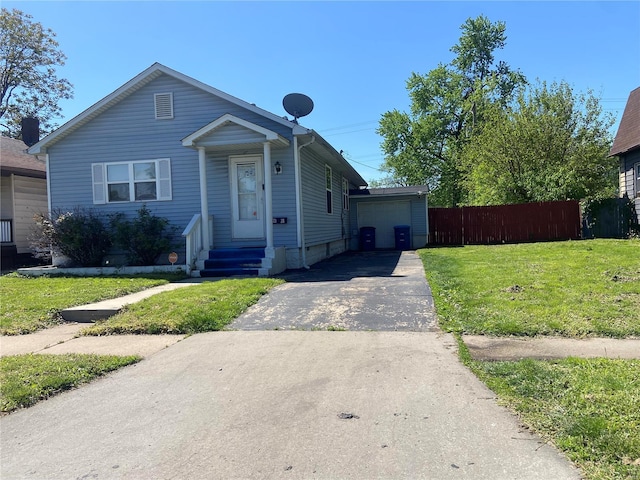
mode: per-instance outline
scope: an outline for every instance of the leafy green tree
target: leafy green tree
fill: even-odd
[[[494,110],[472,142],[467,144],[462,156],[468,174],[466,185],[469,192],[469,203],[480,205],[518,203],[572,199],[592,199],[614,195],[617,181],[617,162],[607,156],[612,140],[609,128],[613,125],[612,116],[603,114],[599,99],[591,92],[576,94],[566,82],[548,84],[540,81],[535,85],[520,92],[514,104],[508,108]]]
[[[449,65],[441,64],[424,76],[414,72],[406,83],[411,101],[410,112],[391,111],[382,115],[377,132],[383,137],[382,149],[385,155],[384,169],[401,184],[424,184],[430,187],[430,200],[433,205],[454,206],[465,203],[467,195],[463,178],[465,174],[461,160],[461,153],[476,131],[481,126],[488,111],[509,104],[516,89],[526,83],[524,76],[517,71],[513,71],[503,62],[495,62],[494,50],[504,48],[506,39],[504,22],[491,23],[484,15],[474,19],[469,19],[461,26],[462,34],[457,45],[450,50],[457,55]]]
[[[40,24],[32,21],[33,17],[19,10],[2,8],[0,14],[0,125],[3,129],[2,134],[16,138],[20,137],[20,122],[23,117],[37,117],[40,121],[41,133],[45,134],[54,129],[53,119],[61,116],[60,100],[72,98],[72,85],[65,79],[56,76],[56,67],[64,65],[66,57],[60,50],[53,31],[45,28]]]

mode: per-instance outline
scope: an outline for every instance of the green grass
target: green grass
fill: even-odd
[[[597,336],[626,337],[640,335],[640,241],[594,240],[590,241],[426,249],[420,252],[432,291],[441,327],[456,334],[459,340],[461,358],[498,396],[501,402],[517,412],[524,423],[560,449],[579,467],[585,477],[591,480],[640,479],[640,360],[586,359],[571,358],[557,361],[481,362],[472,360],[460,334]]]
[[[24,407],[28,407],[39,401],[88,382],[97,377],[124,366],[132,364],[140,360],[138,356],[129,356],[125,357],[71,354],[63,355],[48,355],[30,354],[26,355],[11,356],[0,358],[0,411],[5,413]]]
[[[419,251],[434,297],[441,328],[447,331],[471,334],[506,335],[560,335],[573,337],[594,336],[623,337],[640,335],[640,240],[591,240],[582,241],[490,246],[473,246],[424,249]]]
[[[586,478],[593,480],[626,479],[640,479],[640,360],[586,359],[569,358],[561,361],[474,362],[473,369],[484,382],[499,395],[500,400],[518,413],[524,423],[550,440],[579,466]]]
[[[0,277],[0,334],[7,335],[26,334],[60,323],[59,313],[62,309],[126,295],[178,279],[175,275],[119,277],[29,277],[13,274]]]
[[[247,278],[243,279],[229,279],[205,283],[155,295],[138,303],[130,305],[119,314],[85,329],[81,333],[85,335],[182,333],[187,334],[209,331],[221,330],[276,285],[281,284],[282,280],[270,278]]]

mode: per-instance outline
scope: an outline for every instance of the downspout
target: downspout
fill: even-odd
[[[294,163],[295,179],[297,188],[296,203],[296,213],[298,220],[298,247],[301,248],[303,268],[307,269],[311,268],[306,264],[306,245],[304,233],[303,204],[302,199],[302,183],[300,157],[300,153],[303,148],[310,145],[315,142],[315,136],[312,136],[310,141],[298,147],[298,137],[294,135]]]

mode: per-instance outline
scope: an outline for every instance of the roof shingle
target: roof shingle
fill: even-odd
[[[628,152],[640,147],[640,86],[630,93],[619,127],[610,152],[610,156],[613,156]]]
[[[2,175],[15,174],[31,177],[42,178],[46,178],[46,163],[27,153],[28,146],[20,140],[15,139],[3,136],[0,136],[0,170]]]

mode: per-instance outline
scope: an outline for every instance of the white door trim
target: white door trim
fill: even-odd
[[[263,189],[264,179],[263,159],[262,155],[229,156],[229,165],[230,177],[232,239],[265,239],[265,224],[264,193]],[[241,192],[239,186],[240,179],[238,173],[240,165],[247,165],[245,193]],[[246,199],[243,203],[240,199],[241,194]],[[251,192],[255,193],[253,198]]]

